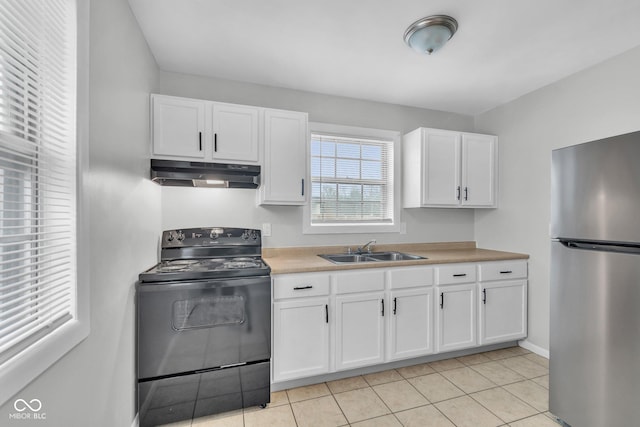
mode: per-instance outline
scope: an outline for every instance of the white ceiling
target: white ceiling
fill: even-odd
[[[640,45],[640,0],[630,0],[289,0],[128,0],[160,68],[167,71],[215,77],[307,91],[468,114],[480,113]],[[458,32],[443,49],[430,56],[416,53],[404,44],[403,33],[413,21],[432,14],[448,14],[459,22]]]

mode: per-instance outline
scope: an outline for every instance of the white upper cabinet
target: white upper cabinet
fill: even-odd
[[[175,156],[198,159],[204,158],[205,108],[205,101],[171,97],[152,95],[152,114],[153,154],[161,156]]]
[[[426,128],[419,128],[403,136],[403,208],[426,207],[495,207],[497,200],[496,194],[497,182],[496,176],[497,166],[497,138],[493,136]]]
[[[153,94],[151,98],[152,106],[152,157],[190,160],[197,159],[222,162],[260,164],[260,128],[261,109],[257,107],[239,105]]]
[[[303,205],[306,199],[305,178],[307,173],[308,117],[307,113],[269,109],[265,109],[264,115],[265,127],[264,140],[265,144],[263,180],[259,195],[261,204],[286,205]]]
[[[466,133],[462,135],[461,145],[462,147],[462,162],[461,203],[463,206],[474,207],[495,207],[497,199],[495,194],[497,185],[496,173],[497,169],[496,160],[497,137],[489,135],[471,134]]]
[[[256,107],[217,103],[211,103],[212,118],[213,150],[212,157],[217,160],[240,161],[257,163],[259,159],[259,121],[260,109]]]

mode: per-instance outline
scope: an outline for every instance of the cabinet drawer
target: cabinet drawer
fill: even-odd
[[[359,270],[359,271],[335,273],[336,293],[339,294],[373,291],[380,291],[384,290],[384,270]]]
[[[486,281],[491,281],[520,278],[527,278],[527,261],[523,260],[518,260],[516,261],[508,261],[479,263],[479,281],[485,282]]]
[[[440,285],[466,283],[476,282],[476,264],[452,264],[450,265],[442,266],[437,268],[436,279],[436,283]]]
[[[273,298],[276,300],[290,298],[318,296],[324,296],[329,294],[330,288],[330,274],[309,273],[309,274],[278,275],[273,277]]]
[[[389,289],[398,289],[422,286],[432,286],[434,281],[433,277],[434,277],[433,267],[409,267],[405,268],[394,268],[389,271],[390,284]]]

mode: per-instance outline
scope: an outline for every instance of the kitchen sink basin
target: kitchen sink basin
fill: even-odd
[[[398,252],[384,252],[382,253],[376,253],[368,254],[367,257],[372,258],[379,261],[396,261],[409,260],[424,259],[424,257]]]
[[[369,262],[378,261],[370,258],[368,256],[356,254],[327,254],[325,255],[319,255],[322,257],[330,261],[338,264],[347,263],[354,263]]]
[[[323,254],[318,256],[336,264],[342,264],[365,263],[370,262],[393,261],[413,260],[422,259],[427,259],[424,257],[398,252],[372,252],[374,253],[352,254]]]

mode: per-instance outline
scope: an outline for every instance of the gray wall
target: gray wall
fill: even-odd
[[[90,250],[90,333],[88,337],[17,395],[26,399],[39,398],[42,402],[47,421],[16,421],[8,425],[61,426],[130,426],[134,416],[134,345],[133,286],[139,272],[155,263],[158,234],[160,227],[160,193],[158,187],[148,181],[148,94],[156,89],[158,70],[130,10],[127,0],[92,0],[90,15],[90,116],[89,167],[83,191],[89,203],[90,247],[80,250]],[[0,408],[0,425],[6,425],[14,399]]]
[[[549,231],[550,209],[550,162],[552,149],[633,131],[640,130],[640,80],[637,75],[640,68],[640,47],[613,59],[571,76],[476,117],[476,131],[500,135],[500,208],[492,211],[477,210],[475,216],[475,235],[479,246],[527,253],[531,255],[529,275],[529,342],[545,350],[549,349],[549,276],[550,254]]]
[[[407,223],[407,234],[381,233],[326,235],[302,235],[302,207],[256,207],[255,190],[190,189],[162,187],[162,229],[218,225],[258,228],[265,222],[272,223],[272,237],[265,238],[264,246],[271,247],[324,245],[342,244],[353,245],[375,237],[379,243],[392,242],[424,242],[473,240],[473,210],[439,209],[414,209],[401,211],[401,220]],[[161,72],[159,93],[226,102],[308,112],[310,121],[393,130],[404,133],[421,126],[467,131],[473,131],[473,117],[443,112],[305,92],[189,75]]]

